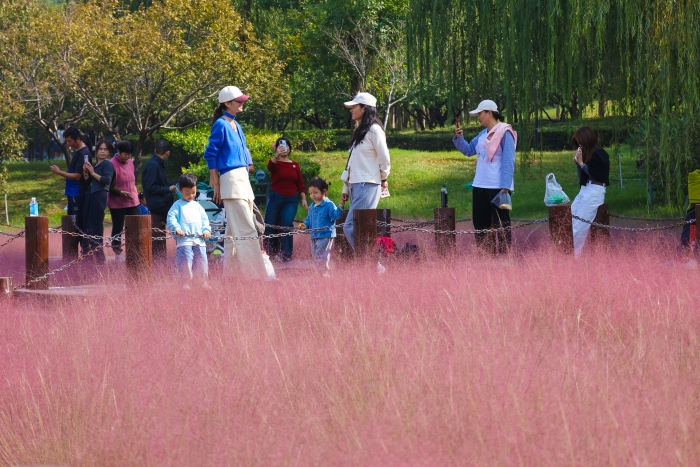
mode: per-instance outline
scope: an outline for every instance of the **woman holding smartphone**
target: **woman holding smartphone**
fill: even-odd
[[[295,217],[297,213],[300,197],[302,206],[308,210],[308,205],[306,199],[305,187],[299,163],[291,160],[291,146],[289,140],[285,138],[279,138],[275,144],[275,154],[269,161],[267,167],[271,177],[271,189],[266,208],[265,219],[265,224],[277,225],[292,228]],[[293,250],[293,239],[291,235],[280,238],[265,238],[264,247],[269,256],[283,262],[291,261]],[[265,227],[265,235],[268,235],[281,232],[270,227]]]
[[[605,202],[606,187],[609,183],[609,173],[610,167],[609,156],[599,143],[593,130],[588,126],[583,126],[573,134],[572,141],[578,148],[574,156],[580,187],[580,191],[571,206],[571,214],[591,222],[595,219],[599,206]],[[574,255],[577,259],[582,253],[590,227],[589,223],[578,220],[574,218],[573,222]]]
[[[96,162],[94,166],[89,162],[84,162],[83,171],[84,179],[88,181],[90,187],[85,196],[85,203],[83,211],[83,227],[86,234],[100,237],[104,236],[104,219],[108,193],[115,171],[114,167],[110,159],[112,152],[112,145],[104,139],[96,143]],[[95,239],[87,239],[85,253],[94,250],[103,243]],[[105,255],[102,248],[95,253],[95,259],[98,264],[105,264]]]
[[[477,155],[476,173],[473,182],[473,225],[476,230],[482,230],[501,227],[508,228],[498,232],[498,243],[495,235],[481,232],[475,234],[477,248],[482,252],[492,254],[508,252],[512,241],[510,227],[510,210],[497,207],[492,201],[499,193],[508,193],[514,190],[515,153],[517,142],[517,135],[510,125],[503,123],[504,118],[493,100],[483,100],[475,110],[468,112],[473,116],[477,116],[479,122],[485,129],[469,142],[464,139],[462,130],[457,126],[453,142],[458,150],[466,156]]]

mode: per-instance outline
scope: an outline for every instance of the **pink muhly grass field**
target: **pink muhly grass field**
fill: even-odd
[[[312,273],[289,275],[277,284],[212,279],[213,290],[183,290],[165,273],[154,287],[105,294],[87,300],[44,303],[25,299],[2,304],[0,355],[0,465],[55,464],[75,466],[372,465],[700,465],[700,306],[697,271],[661,266],[666,259],[660,252],[632,250],[591,256],[581,261],[539,251],[511,260],[491,260],[474,256],[442,262],[429,261],[390,265],[387,274],[378,277],[372,268],[341,266],[328,281]],[[121,280],[115,275],[104,278],[107,283]]]

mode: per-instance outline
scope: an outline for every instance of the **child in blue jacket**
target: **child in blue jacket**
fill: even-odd
[[[319,231],[310,232],[312,253],[318,271],[323,272],[325,277],[329,277],[329,272],[330,251],[336,234],[335,221],[343,215],[343,209],[337,207],[333,202],[326,198],[328,187],[328,183],[321,178],[315,177],[309,182],[308,186],[309,196],[313,200],[313,204],[309,204],[308,215],[305,221],[299,225],[299,229],[304,229],[309,228],[313,229],[330,227]]]
[[[186,173],[179,178],[179,189],[183,198],[174,203],[167,214],[167,227],[169,231],[175,233],[177,237],[176,264],[178,275],[188,281],[193,279],[193,263],[198,274],[203,280],[205,284],[208,278],[208,262],[206,252],[205,240],[211,236],[211,229],[207,215],[202,206],[194,200],[197,188],[197,178],[194,174]],[[190,288],[186,282],[185,287]]]

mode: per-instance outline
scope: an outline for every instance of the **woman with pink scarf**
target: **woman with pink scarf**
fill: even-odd
[[[122,254],[121,232],[123,231],[125,215],[140,215],[138,193],[135,178],[135,170],[133,162],[131,158],[132,154],[132,146],[130,142],[125,140],[117,143],[117,154],[113,157],[111,161],[114,168],[114,176],[109,190],[109,194],[107,204],[110,210],[113,225],[111,234],[113,238],[118,234],[120,235],[112,240],[112,249],[117,256],[117,260],[124,260]]]
[[[500,193],[511,193],[514,189],[515,150],[517,143],[517,135],[510,125],[503,123],[504,118],[499,111],[496,102],[484,99],[470,115],[477,116],[480,124],[486,128],[468,143],[464,138],[462,129],[457,128],[453,142],[458,150],[466,156],[477,155],[476,172],[473,183],[473,223],[476,230],[504,227],[510,227],[510,210],[500,208],[491,202]],[[475,234],[477,247],[480,251],[492,254],[509,252],[511,244],[511,230],[499,231],[497,236],[492,234],[480,233]]]

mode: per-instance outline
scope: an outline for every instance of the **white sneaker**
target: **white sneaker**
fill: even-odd
[[[384,274],[386,272],[386,268],[380,263],[378,261],[377,266],[377,274],[380,275]]]
[[[115,257],[115,261],[121,263],[125,262],[125,255],[121,254],[117,254]]]

